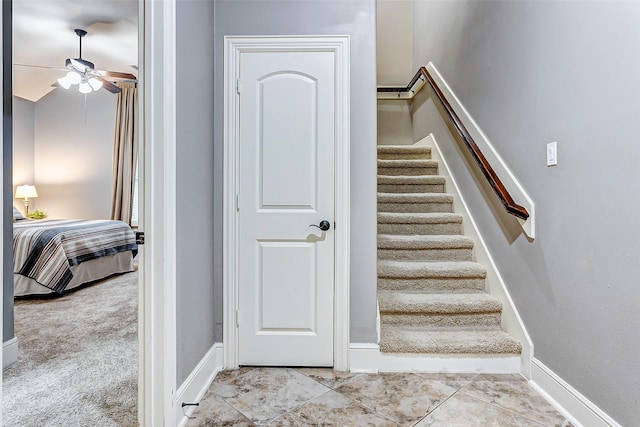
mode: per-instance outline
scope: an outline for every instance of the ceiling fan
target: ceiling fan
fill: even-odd
[[[82,58],[82,39],[88,33],[82,29],[75,29],[74,31],[79,38],[79,58],[66,58],[65,65],[68,72],[64,77],[58,79],[59,85],[68,90],[74,84],[79,84],[79,91],[86,94],[103,88],[115,94],[121,92],[121,89],[107,79],[119,79],[136,81],[137,77],[133,74],[120,72],[96,70],[94,64],[87,60]]]

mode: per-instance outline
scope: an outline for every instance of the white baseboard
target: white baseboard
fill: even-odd
[[[350,343],[349,363],[350,363],[349,369],[351,372],[364,373],[377,373],[379,370],[379,362],[380,352],[378,344],[366,343]]]
[[[223,347],[221,343],[215,343],[176,392],[176,426],[181,427],[185,426],[191,416],[197,407],[195,406],[188,406],[182,407],[182,402],[191,403],[198,403],[204,396],[216,376],[223,368]]]
[[[517,356],[508,356],[500,357],[479,355],[467,356],[452,355],[444,356],[429,356],[406,354],[393,355],[381,353],[377,344],[353,343],[350,347],[350,371],[371,373],[384,372],[432,372],[465,373],[521,374],[521,358]]]
[[[3,369],[11,365],[16,362],[17,362],[18,358],[18,341],[17,337],[15,337],[3,343]]]
[[[532,377],[529,384],[544,397],[577,427],[621,427],[619,424],[587,398],[538,360],[534,358],[531,364]]]

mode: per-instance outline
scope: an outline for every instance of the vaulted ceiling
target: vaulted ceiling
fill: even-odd
[[[94,63],[96,69],[132,73],[137,75],[138,55],[138,0],[13,0],[13,92],[16,96],[35,102],[53,90],[62,90],[53,86],[57,79],[65,75],[65,58],[78,58],[79,48],[78,37],[74,32],[75,28],[85,29],[89,33],[84,37],[82,47],[82,57]]]

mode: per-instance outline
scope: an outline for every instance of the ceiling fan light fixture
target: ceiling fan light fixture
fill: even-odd
[[[84,94],[86,94],[92,92],[93,90],[90,84],[85,81],[82,81],[79,85],[79,91]]]
[[[66,76],[66,77],[71,84],[78,84],[81,82],[82,78],[80,74],[74,71],[69,71]]]
[[[68,89],[70,88],[72,84],[67,75],[64,77],[60,78],[57,80],[60,86],[64,88],[64,89]]]
[[[102,81],[94,77],[93,77],[88,80],[89,85],[93,88],[94,91],[97,91],[102,87],[103,83]]]

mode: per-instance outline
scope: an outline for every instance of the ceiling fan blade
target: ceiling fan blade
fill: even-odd
[[[31,68],[50,69],[62,71],[68,71],[68,70],[64,68],[45,66],[34,65],[20,64],[13,64],[14,66]]]
[[[121,92],[121,89],[111,82],[107,80],[100,76],[96,76],[96,78],[103,82],[103,88],[111,92],[112,93],[116,94]]]
[[[137,80],[136,76],[130,73],[119,72],[113,71],[99,71],[99,74],[104,77],[116,78],[130,80]]]

